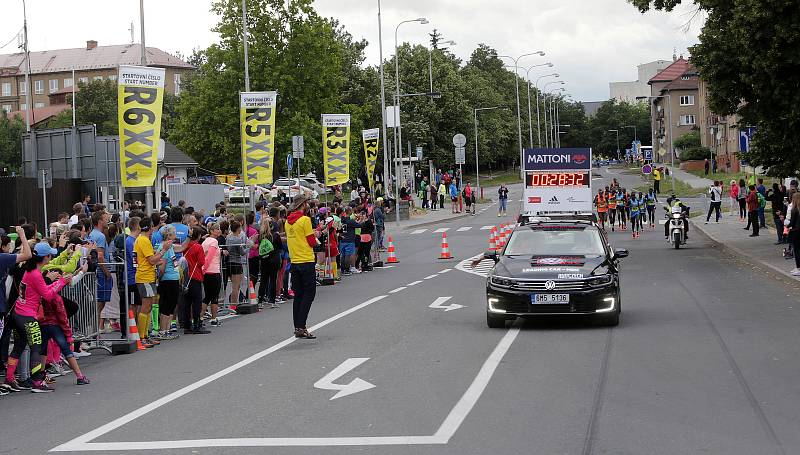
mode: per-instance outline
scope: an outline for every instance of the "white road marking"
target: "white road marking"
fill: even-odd
[[[451,228],[439,228],[432,232],[437,233],[442,233],[446,232]]]
[[[442,309],[446,312],[463,308],[465,307],[462,305],[458,304],[442,305],[446,302],[452,298],[452,296],[445,297],[439,297],[428,307],[435,309]]]
[[[406,286],[403,286],[399,287],[388,292],[391,294],[393,294],[401,291],[407,288]]]
[[[427,229],[418,229],[413,231],[409,234],[413,235],[416,235],[421,234],[427,231]]]
[[[424,280],[428,280],[434,278],[438,276],[438,274],[432,274],[430,275],[425,277]]]
[[[155,450],[216,447],[268,447],[291,446],[339,446],[422,445],[447,444],[457,431],[485,390],[498,366],[520,332],[520,326],[516,325],[507,331],[480,369],[473,381],[456,404],[451,410],[435,434],[430,436],[325,437],[309,438],[226,438],[205,439],[91,443],[90,441],[119,427],[224,375],[220,372],[207,378],[213,378],[199,385],[203,380],[182,389],[159,400],[88,433],[50,450],[52,452],[120,451],[125,452],[136,450]],[[327,324],[387,296],[383,295],[345,311],[318,325]],[[256,355],[262,357],[280,348],[283,343],[295,341],[293,337]],[[225,374],[247,365],[241,362],[225,370]]]
[[[452,269],[448,268],[447,269],[443,269],[443,270],[439,272],[439,274],[443,274],[448,272]]]
[[[461,227],[456,230],[458,232],[463,232],[471,230],[473,228],[470,226],[463,226],[465,227]]]
[[[490,230],[495,226],[491,225],[485,225],[487,226],[483,226],[479,229],[482,230]]]
[[[414,286],[423,282],[420,280],[416,280],[418,281],[414,281],[406,285],[408,287]]]
[[[337,384],[333,382],[370,359],[368,358],[349,358],[331,371],[313,385],[315,388],[327,390],[336,390],[337,392],[334,396],[330,398],[330,401],[343,397],[371,389],[377,386],[357,377],[348,384]]]
[[[494,260],[488,259],[482,259],[474,268],[472,265],[473,261],[477,260],[483,256],[483,253],[482,253],[466,259],[458,263],[455,268],[458,270],[483,277],[487,276],[489,271],[493,268],[495,264]]]

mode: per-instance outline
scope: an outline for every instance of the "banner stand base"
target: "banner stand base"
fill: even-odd
[[[111,342],[111,355],[131,354],[137,351],[137,345],[135,341],[118,340]]]
[[[239,303],[236,310],[237,314],[252,314],[258,312],[258,306],[257,304],[245,303]]]

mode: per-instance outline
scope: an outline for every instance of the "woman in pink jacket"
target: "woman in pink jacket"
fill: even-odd
[[[25,273],[19,286],[19,296],[11,314],[14,325],[15,335],[15,342],[13,351],[9,356],[5,381],[3,385],[8,391],[16,392],[27,390],[37,393],[54,391],[44,382],[45,376],[44,364],[41,357],[43,342],[42,332],[37,318],[42,300],[53,300],[58,297],[58,293],[71,279],[73,275],[69,274],[59,278],[57,272],[50,272],[53,283],[47,286],[42,273],[42,267],[48,264],[57,251],[44,241],[35,245],[33,257],[24,264]],[[26,344],[30,347],[30,370],[33,384],[22,384],[16,381],[14,373]]]
[[[731,215],[735,213],[738,208],[738,202],[739,188],[735,180],[730,180],[729,197],[729,207]]]

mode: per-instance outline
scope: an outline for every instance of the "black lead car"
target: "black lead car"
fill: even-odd
[[[485,254],[486,258],[492,259],[497,263],[487,276],[487,323],[490,328],[505,328],[505,322],[520,317],[536,317],[558,315],[593,315],[604,325],[615,326],[619,323],[621,296],[619,259],[628,256],[628,251],[623,249],[612,250],[602,230],[592,222],[580,220],[554,220],[550,221],[537,221],[516,228],[502,251],[490,251]]]

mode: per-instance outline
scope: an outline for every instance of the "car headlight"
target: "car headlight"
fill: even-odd
[[[515,283],[514,281],[510,279],[492,276],[490,276],[489,280],[490,284],[503,287],[510,287],[514,285]]]
[[[590,286],[603,286],[611,283],[613,279],[612,275],[607,274],[596,276],[591,278],[587,281]]]

